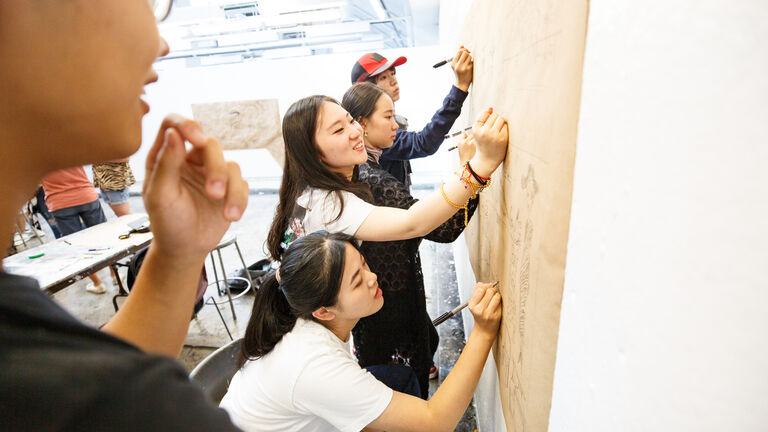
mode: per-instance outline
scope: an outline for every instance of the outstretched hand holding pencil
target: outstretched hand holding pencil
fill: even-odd
[[[437,326],[441,324],[458,313],[469,305],[469,300],[449,311],[444,313],[434,320],[432,325]],[[490,288],[495,290],[498,294],[498,287],[499,281],[495,281]]]

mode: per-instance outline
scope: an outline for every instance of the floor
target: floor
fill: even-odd
[[[420,247],[424,272],[428,312],[434,318],[459,304],[458,292],[451,245],[424,241]],[[248,266],[266,256],[264,244],[278,198],[275,193],[258,192],[250,194],[248,207],[242,220],[232,225],[229,231],[237,236],[238,244]],[[53,298],[81,320],[98,327],[109,320],[114,313],[112,298],[118,289],[111,286],[111,276],[106,268],[97,273],[107,287],[107,293],[98,295],[87,292],[85,288],[90,280],[86,278],[55,294]],[[189,331],[179,361],[190,371],[202,360],[217,348],[230,340],[224,325],[214,305],[206,305],[190,323]],[[465,338],[461,318],[458,314],[439,326],[440,342],[436,361],[439,367],[440,379],[431,381],[430,396],[436,390],[437,386],[449,373],[463,348]],[[249,294],[233,302],[236,320],[226,298],[218,297],[216,285],[212,283],[206,294],[206,299],[211,297],[220,303],[219,310],[229,330],[235,338],[242,336],[250,314],[253,297]],[[222,249],[223,259],[228,273],[242,267],[234,246]],[[474,406],[470,405],[456,431],[475,431],[476,425]],[[140,197],[132,195],[130,203],[133,212],[144,212],[143,202]],[[214,280],[210,259],[205,263],[210,281]],[[430,188],[414,190],[415,197],[431,192]],[[43,223],[47,238],[53,238],[47,225]],[[104,208],[108,219],[115,217],[111,210]],[[33,238],[29,243],[33,245],[37,244]],[[123,268],[121,275],[124,280],[125,272]]]

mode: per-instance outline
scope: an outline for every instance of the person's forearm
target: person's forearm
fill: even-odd
[[[189,321],[193,311],[195,297],[205,257],[172,258],[158,250],[151,245],[130,294],[124,304],[112,319],[102,327],[102,330],[125,340],[148,352],[176,357],[180,352],[189,327]]]
[[[364,241],[392,241],[423,237],[434,230],[465,206],[474,190],[457,177],[446,179],[439,190],[435,191],[406,210],[388,207],[377,207],[364,221],[355,233],[355,238]],[[488,177],[495,167],[492,162],[484,162],[476,157],[473,161],[473,168],[477,160],[477,165],[482,167],[477,174]],[[477,184],[474,180],[470,180],[476,188]]]
[[[451,430],[463,415],[472,397],[490,350],[495,340],[495,336],[481,331],[475,327],[471,333],[461,355],[448,376],[433,396],[427,403],[433,418],[440,422],[439,429]]]
[[[455,178],[444,183],[441,190],[429,195],[427,198],[417,203],[409,209],[409,211],[418,212],[418,216],[411,216],[417,221],[422,221],[421,231],[419,236],[424,236],[439,226],[459,209],[447,202],[449,201],[455,205],[461,206],[465,205],[473,194],[473,190],[463,182]],[[480,156],[475,156],[470,163],[476,173],[481,176],[486,177],[490,177],[497,165],[492,162],[487,160]],[[470,180],[473,184],[477,185],[476,180]]]
[[[472,190],[461,181],[455,177],[443,183],[440,190],[435,191],[409,208],[409,219],[417,225],[417,237],[423,237],[437,228],[452,216],[458,211],[464,212],[453,206],[464,206],[468,201],[472,194]],[[448,203],[448,199],[452,204]]]
[[[459,237],[466,227],[464,224],[465,220],[465,216],[463,211],[459,211],[446,221],[425,236],[423,237],[428,240],[440,243],[452,243]],[[471,220],[471,219],[477,208],[479,201],[479,197],[470,200],[467,207],[468,211],[467,220]]]

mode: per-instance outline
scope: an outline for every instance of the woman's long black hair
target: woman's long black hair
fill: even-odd
[[[349,244],[359,250],[357,244],[351,236],[339,233],[332,234],[325,231],[319,231],[293,241],[284,253],[280,269],[280,279],[278,283],[274,271],[261,286],[256,295],[250,319],[247,326],[238,362],[238,369],[244,365],[247,360],[256,359],[269,353],[287,332],[292,330],[298,318],[313,319],[312,312],[321,307],[334,306],[337,302],[345,265],[346,245]]]
[[[324,102],[338,103],[335,99],[319,94],[301,99],[290,106],[283,119],[282,130],[286,153],[278,206],[270,228],[267,240],[267,249],[273,259],[279,261],[283,253],[282,243],[296,205],[296,200],[308,186],[335,193],[340,206],[339,217],[343,211],[344,203],[340,191],[347,191],[367,201],[372,201],[370,189],[366,184],[357,182],[358,174],[358,167],[354,168],[353,176],[351,181],[339,174],[331,171],[321,160],[321,152],[315,141],[318,115]]]

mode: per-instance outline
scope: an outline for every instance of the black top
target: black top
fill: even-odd
[[[0,430],[7,431],[197,431],[237,431],[225,411],[213,406],[197,386],[190,381],[184,368],[172,358],[148,354],[121,340],[83,324],[70,315],[46,295],[35,280],[0,272]]]
[[[361,319],[353,330],[355,351],[361,366],[397,363],[410,365],[416,374],[421,387],[422,397],[426,399],[428,395],[428,374],[438,342],[438,336],[427,313],[422,268],[418,250],[422,237],[408,240],[381,242],[363,241],[361,250],[372,271],[377,274],[379,285],[383,292],[384,304],[381,310],[370,316]],[[368,163],[360,166],[360,180],[370,186],[375,205],[407,209],[418,201],[411,196],[407,187],[386,171],[377,163],[369,159]],[[464,210],[459,210],[455,215],[423,238],[442,243],[452,243],[464,230]],[[470,200],[469,211],[470,218],[477,207],[478,199]]]

